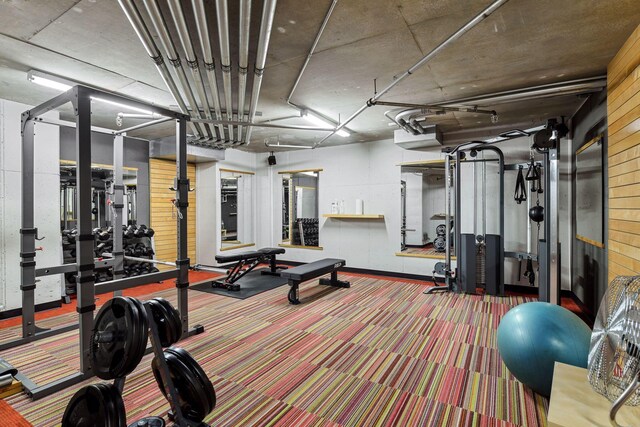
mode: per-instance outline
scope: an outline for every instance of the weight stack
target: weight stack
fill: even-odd
[[[504,295],[504,258],[502,237],[499,235],[487,234],[485,237],[486,253],[485,258],[486,268],[486,293],[490,295]]]
[[[481,284],[482,285],[486,284],[486,263],[485,265],[486,249],[484,243],[477,243],[477,248],[476,271],[476,280],[477,284]]]
[[[465,293],[474,294],[476,293],[477,284],[476,280],[477,272],[477,257],[476,238],[474,234],[460,234],[461,244],[458,260],[460,290]]]

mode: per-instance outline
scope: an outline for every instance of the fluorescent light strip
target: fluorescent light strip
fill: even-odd
[[[61,91],[67,91],[71,89],[72,85],[57,80],[57,79],[45,77],[35,74],[35,72],[29,72],[27,75],[28,80],[41,86]],[[144,114],[151,115],[155,114],[151,111],[126,104],[108,100],[98,97],[93,97],[92,95],[91,100],[118,107],[124,109]]]
[[[307,110],[303,116],[306,120],[318,126],[325,127],[331,127],[335,128],[336,125],[321,117],[308,110]],[[336,134],[342,137],[347,137],[351,134],[343,129],[341,129],[337,131],[336,130]]]

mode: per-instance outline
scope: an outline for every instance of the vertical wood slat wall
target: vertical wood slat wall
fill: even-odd
[[[609,198],[608,251],[608,274],[609,282],[618,275],[640,275],[640,27],[639,25],[608,65],[607,109],[608,123],[608,178]]]
[[[155,232],[154,239],[156,255],[156,259],[173,262],[177,257],[176,245],[177,235],[177,222],[171,200],[175,198],[175,192],[169,189],[174,186],[174,179],[176,175],[176,162],[170,160],[150,159],[149,169],[150,173],[150,218],[151,226]],[[188,233],[188,254],[192,264],[196,263],[196,200],[195,191],[189,193],[188,221],[187,225]],[[196,186],[196,180],[195,165],[190,163],[187,166],[187,174],[192,189]],[[157,266],[162,270],[162,266]]]

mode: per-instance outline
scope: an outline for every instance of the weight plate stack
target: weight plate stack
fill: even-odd
[[[444,224],[439,224],[436,228],[436,235],[439,236],[444,236],[446,233],[446,225]]]
[[[170,302],[163,298],[155,298],[146,302],[149,306],[151,310],[153,318],[158,328],[161,347],[168,347],[178,342],[182,334],[182,324],[179,312],[172,306]]]
[[[134,298],[117,296],[110,300],[101,308],[96,317],[92,338],[92,344],[90,350],[90,357],[94,373],[97,377],[107,380],[124,377],[133,371],[144,355],[148,338],[148,322],[145,309],[141,302]]]
[[[62,420],[62,427],[122,427],[126,426],[126,414],[123,400],[119,391],[116,387],[110,384],[101,383],[86,386],[77,391],[70,400],[64,412]]]
[[[186,350],[175,347],[170,347],[163,352],[169,369],[171,379],[178,395],[178,403],[183,415],[188,421],[196,423],[202,422],[207,415],[215,408],[216,399],[214,387],[200,366]],[[152,364],[152,370],[157,383],[166,398],[169,392],[160,373],[160,362],[154,357]]]

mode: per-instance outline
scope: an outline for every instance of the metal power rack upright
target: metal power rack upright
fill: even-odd
[[[187,215],[189,184],[187,176],[187,140],[186,127],[190,116],[150,104],[118,95],[82,86],[75,86],[64,93],[22,114],[22,204],[21,251],[22,338],[0,345],[0,351],[79,328],[80,368],[78,372],[44,385],[37,385],[22,374],[19,378],[27,392],[34,400],[49,395],[92,376],[90,361],[91,338],[94,322],[95,294],[113,292],[117,295],[123,290],[141,285],[176,278],[177,306],[181,316],[183,337],[202,332],[203,328],[199,326],[188,329],[188,273],[190,262],[187,251]],[[124,190],[122,174],[123,170],[124,133],[165,122],[175,119],[176,127],[176,175],[174,186],[176,194],[174,203],[177,210],[177,258],[174,269],[124,279],[122,273],[124,256],[121,233]],[[34,128],[37,123],[44,123],[75,128],[76,137],[77,187],[77,223],[78,235],[76,241],[77,259],[75,263],[36,268],[36,253],[35,242],[39,239],[37,227],[34,223]],[[94,259],[91,208],[91,131],[113,134],[114,140],[114,163],[113,206],[115,210],[113,259],[98,261]],[[77,271],[77,300],[78,324],[52,329],[40,329],[35,322],[35,293],[37,277],[58,274]],[[91,100],[97,98],[107,102],[123,104],[152,112],[163,117],[158,119],[116,131],[91,127]],[[75,115],[75,123],[45,118],[42,114],[71,102]],[[102,266],[113,266],[115,280],[94,284],[94,270],[97,261]]]

